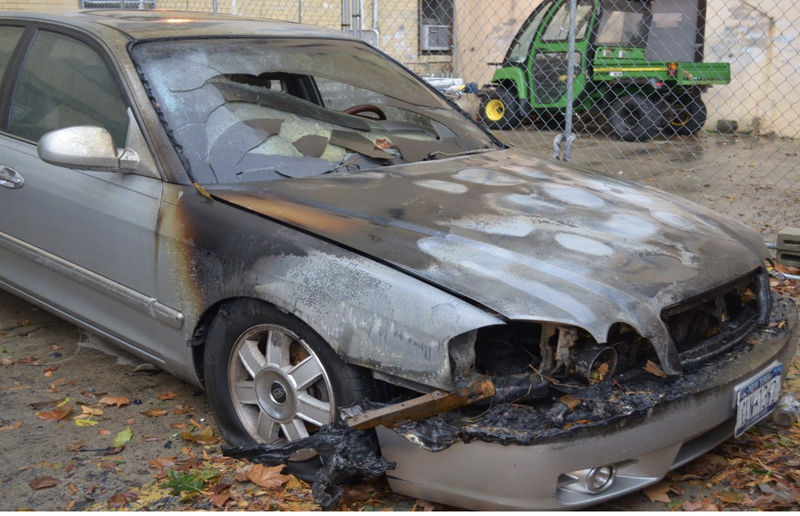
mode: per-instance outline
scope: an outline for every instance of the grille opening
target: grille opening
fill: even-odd
[[[758,270],[751,274],[700,296],[665,309],[662,313],[662,319],[666,323],[674,343],[684,365],[696,364],[728,349],[740,341],[745,334],[757,323],[760,314]]]

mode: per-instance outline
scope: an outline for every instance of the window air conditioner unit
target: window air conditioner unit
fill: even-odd
[[[421,42],[420,49],[423,51],[451,51],[450,40],[450,28],[446,25],[421,25]]]

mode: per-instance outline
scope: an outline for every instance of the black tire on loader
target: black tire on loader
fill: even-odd
[[[701,130],[706,122],[707,116],[707,110],[705,105],[700,96],[688,93],[685,93],[677,98],[676,104],[680,106],[675,112],[675,117],[667,122],[664,130],[665,134],[669,135],[692,136]]]
[[[638,142],[648,141],[658,134],[662,114],[654,103],[648,98],[642,95],[629,95],[614,99],[608,107],[607,118],[613,132],[621,139],[625,141]]]

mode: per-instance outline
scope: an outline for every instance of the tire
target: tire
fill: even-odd
[[[346,364],[318,334],[296,317],[282,312],[270,304],[251,299],[228,302],[220,309],[210,328],[204,352],[204,373],[208,397],[226,441],[232,446],[249,446],[280,439],[295,440],[311,433],[324,424],[340,425],[339,408],[374,396],[374,386],[370,371]],[[309,481],[322,464],[313,450],[305,450],[288,463],[289,472]],[[269,358],[265,355],[268,347],[271,351]]]
[[[650,141],[659,131],[659,127],[662,116],[655,104],[649,98],[639,95],[622,96],[612,101],[608,109],[607,118],[613,132],[622,140],[635,142]]]
[[[521,125],[521,121],[519,117],[519,102],[513,90],[507,90],[501,86],[484,96],[481,100],[480,116],[483,121],[490,129],[497,130],[504,130],[513,129]]]
[[[675,112],[675,117],[666,123],[664,132],[669,135],[692,136],[701,130],[705,124],[707,119],[707,109],[700,96],[687,93],[678,97],[675,104],[680,106]]]
[[[558,131],[564,130],[566,126],[566,116],[562,113],[546,113],[538,116],[535,122],[537,126],[547,130]]]

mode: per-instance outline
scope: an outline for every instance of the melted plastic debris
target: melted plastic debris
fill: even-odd
[[[325,136],[308,134],[293,142],[294,146],[307,157],[321,157],[325,151],[328,144],[329,138]]]
[[[317,471],[313,479],[312,490],[315,502],[325,510],[330,510],[336,507],[344,495],[344,489],[335,483],[344,477],[357,475],[370,478],[378,478],[387,471],[395,468],[396,463],[390,462],[380,456],[378,440],[374,432],[335,428],[331,426],[325,426],[313,435],[296,441],[278,444],[262,444],[251,447],[223,448],[223,454],[230,457],[247,460],[269,466],[284,464],[299,450],[315,449],[324,466]]]

